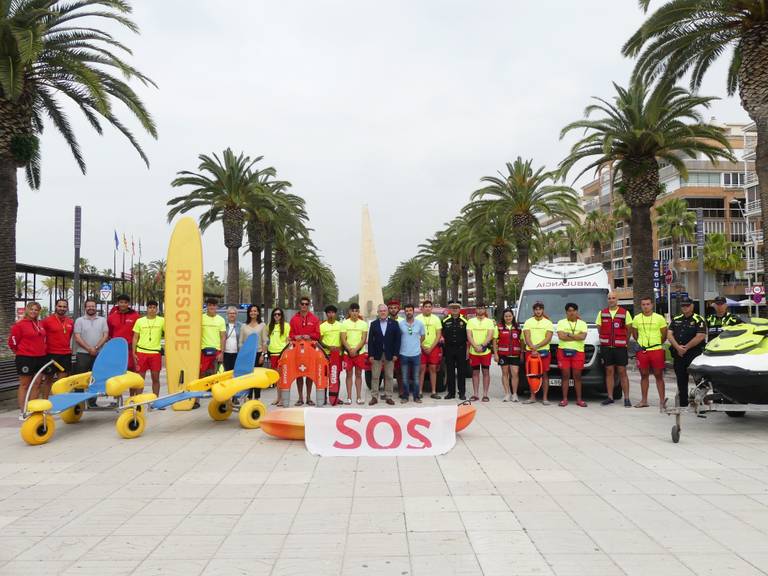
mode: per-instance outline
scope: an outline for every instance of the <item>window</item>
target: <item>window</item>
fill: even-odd
[[[684,182],[684,186],[711,187],[721,187],[721,173],[717,172],[690,172],[688,176],[688,180]]]
[[[745,173],[741,172],[732,172],[728,173],[723,173],[723,183],[725,187],[742,187],[745,182]]]

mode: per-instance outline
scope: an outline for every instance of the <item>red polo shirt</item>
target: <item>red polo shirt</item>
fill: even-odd
[[[11,327],[8,343],[9,348],[18,356],[23,356],[40,357],[46,355],[46,333],[41,322],[36,321],[26,318],[22,318]]]
[[[138,312],[130,308],[124,313],[119,312],[119,309],[116,305],[110,312],[107,318],[107,322],[110,339],[119,337],[125,339],[130,345],[133,338],[133,326],[140,316]]]
[[[50,354],[72,354],[72,349],[71,344],[74,327],[74,320],[67,316],[61,317],[55,313],[46,317],[41,324],[45,328],[47,343],[47,352]]]
[[[320,323],[317,317],[309,311],[304,317],[299,313],[293,316],[290,321],[290,337],[293,339],[299,336],[309,336],[312,340],[319,341],[320,337],[320,331],[319,327]]]

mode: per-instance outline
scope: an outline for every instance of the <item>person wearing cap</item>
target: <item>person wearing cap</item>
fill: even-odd
[[[468,358],[467,320],[461,316],[460,302],[452,301],[448,303],[449,315],[442,321],[442,331],[444,342],[444,355],[446,367],[446,395],[444,399],[454,399],[456,395],[456,389],[458,385],[459,400],[466,400],[465,366]]]
[[[676,375],[680,406],[688,406],[688,385],[689,381],[688,368],[693,359],[702,353],[704,348],[707,332],[705,320],[699,315],[694,312],[693,301],[688,297],[680,299],[681,314],[674,317],[669,325],[669,340],[671,344],[675,375]]]
[[[549,405],[548,396],[549,383],[548,374],[551,360],[549,346],[555,329],[553,323],[544,313],[544,304],[539,301],[533,304],[533,316],[527,319],[523,326],[523,335],[526,346],[526,355],[540,358],[542,362],[542,382],[543,394],[542,401],[543,405]],[[536,402],[536,396],[532,391],[530,397],[524,403],[531,404]]]
[[[728,311],[726,298],[722,296],[718,296],[713,301],[715,313],[707,317],[706,321],[707,325],[707,336],[709,341],[716,338],[722,331],[724,327],[735,325],[742,323],[741,319],[732,314]]]
[[[479,400],[479,372],[483,371],[483,402],[489,402],[490,374],[490,366],[492,355],[491,347],[495,326],[493,321],[487,317],[487,312],[484,304],[480,303],[476,305],[476,316],[467,322],[467,334],[469,346],[469,361],[472,372],[473,395],[469,400],[474,401]]]

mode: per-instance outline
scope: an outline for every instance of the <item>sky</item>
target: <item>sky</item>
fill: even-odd
[[[158,124],[159,140],[137,134],[151,161],[149,170],[121,134],[109,129],[99,137],[77,111],[67,106],[88,166],[87,176],[80,173],[60,135],[49,124],[42,138],[43,182],[39,192],[20,185],[17,258],[18,262],[71,269],[74,205],[83,206],[82,256],[100,269],[113,267],[114,230],[142,243],[143,262],[165,257],[171,227],[167,222],[167,200],[184,192],[169,185],[179,170],[197,170],[199,154],[220,153],[227,147],[254,157],[265,156],[259,165],[276,167],[279,178],[293,183],[292,191],[306,199],[313,240],[336,275],[342,299],[358,292],[361,207],[369,205],[383,284],[399,263],[417,254],[419,244],[460,213],[482,176],[494,174],[519,155],[552,169],[566,154],[573,139],[558,140],[561,127],[581,117],[592,96],[612,97],[612,82],[627,83],[633,64],[619,53],[622,45],[644,18],[635,0],[555,0],[551,2],[496,0],[248,0],[133,0],[134,18],[142,31],[138,37],[124,30],[116,33],[135,52],[128,60],[157,83],[158,89],[135,86]],[[726,98],[724,60],[712,68],[700,93],[721,97],[706,114],[726,123],[749,121],[737,98]],[[204,267],[224,277],[226,256],[221,225],[213,225],[203,235]],[[141,130],[126,112],[120,117],[137,132]],[[241,267],[250,268],[250,254],[242,253]]]

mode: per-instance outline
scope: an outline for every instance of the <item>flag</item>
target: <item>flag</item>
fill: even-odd
[[[115,250],[118,250],[119,248],[119,240],[118,235],[116,230],[114,230],[114,234]]]
[[[128,248],[127,244],[127,241],[125,233],[123,233],[123,245],[126,252]]]

